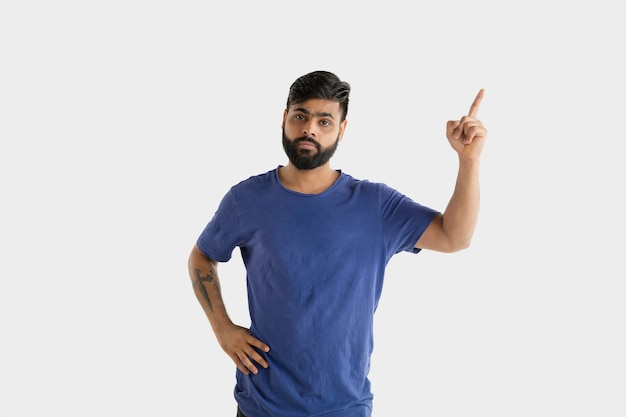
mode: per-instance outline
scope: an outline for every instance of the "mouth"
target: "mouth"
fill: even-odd
[[[297,145],[299,149],[306,150],[317,150],[317,145],[314,143],[310,141],[305,140],[304,141],[300,141]]]

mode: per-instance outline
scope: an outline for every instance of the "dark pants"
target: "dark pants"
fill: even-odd
[[[246,417],[242,412],[238,406],[237,408],[237,416],[235,417]]]

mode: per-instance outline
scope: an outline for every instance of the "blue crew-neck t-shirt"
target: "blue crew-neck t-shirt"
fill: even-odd
[[[269,363],[268,369],[260,368],[257,375],[236,372],[235,400],[248,417],[367,417],[371,415],[372,395],[368,376],[373,345],[373,319],[381,293],[385,268],[392,256],[402,251],[420,252],[413,246],[438,212],[422,205],[384,184],[358,180],[340,171],[340,176],[330,188],[319,194],[303,194],[286,189],[280,182],[277,168],[263,174],[251,177],[232,187],[223,198],[217,210],[197,241],[199,249],[208,257],[219,262],[228,262],[234,249],[239,246],[246,269],[251,334],[270,346],[269,353],[259,352]]]

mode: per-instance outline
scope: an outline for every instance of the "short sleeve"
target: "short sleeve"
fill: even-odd
[[[439,212],[433,209],[418,203],[399,192],[381,183],[381,188],[380,192],[383,228],[383,233],[385,241],[387,252],[390,255],[403,251],[418,253],[420,250],[414,246],[430,223]]]
[[[201,233],[196,243],[199,249],[209,258],[219,262],[225,262],[231,259],[233,250],[240,244],[239,229],[239,221],[235,196],[232,188],[223,198],[212,218]]]

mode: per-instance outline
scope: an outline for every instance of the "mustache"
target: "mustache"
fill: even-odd
[[[306,136],[302,136],[304,137],[300,137],[293,140],[293,144],[296,145],[302,142],[309,142],[315,145],[315,146],[319,151],[321,148],[321,147],[320,143],[315,140],[314,138]]]

